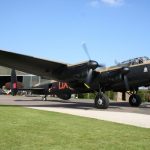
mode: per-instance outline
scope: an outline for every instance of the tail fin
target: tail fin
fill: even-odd
[[[16,95],[18,91],[17,86],[17,78],[15,69],[12,69],[11,74],[11,93],[14,97]]]

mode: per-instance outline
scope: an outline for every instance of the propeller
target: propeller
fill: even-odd
[[[87,74],[86,83],[90,83],[92,80],[93,75],[93,71],[94,70],[90,69]]]
[[[120,62],[119,62],[115,59],[114,61],[115,65],[120,66],[121,65]]]
[[[127,75],[128,74],[130,70],[129,67],[123,67],[122,70],[122,75],[125,87],[128,92],[130,88],[128,80]]]
[[[129,91],[130,88],[129,87],[128,79],[126,75],[124,75],[123,78],[126,90]]]
[[[126,74],[130,71],[129,66],[129,64],[123,67],[122,68],[122,73],[121,71],[123,81],[124,81],[125,88],[128,92],[130,89],[130,88],[127,76]],[[121,67],[121,63],[116,60],[115,59],[115,63],[116,65]]]
[[[96,68],[100,67],[104,67],[104,65],[102,64],[100,64],[96,61],[91,60],[90,54],[89,53],[85,42],[83,42],[82,45],[83,49],[89,60],[88,67],[87,75],[86,79],[86,83],[90,84],[92,80],[93,76],[93,72]]]
[[[84,43],[83,41],[82,45],[83,49],[89,60],[91,60],[91,58],[88,51],[85,41]]]

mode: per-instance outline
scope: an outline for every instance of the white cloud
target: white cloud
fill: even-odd
[[[89,4],[90,4],[91,7],[99,7],[101,3],[103,3],[110,6],[120,6],[124,4],[124,0],[90,0]]]
[[[100,3],[100,0],[91,0],[90,2],[90,6],[95,7],[99,7]]]
[[[108,5],[113,6],[118,6],[123,5],[124,1],[125,0],[99,0],[102,2]]]

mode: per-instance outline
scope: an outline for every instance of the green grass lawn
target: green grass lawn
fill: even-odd
[[[88,150],[101,150],[99,149],[113,150],[120,149],[127,150],[131,149],[132,150],[150,150],[150,129],[147,129],[130,126],[124,125],[93,119],[91,119],[58,113],[42,111],[29,109],[27,108],[11,106],[0,106],[0,150],[81,150],[79,149]]]

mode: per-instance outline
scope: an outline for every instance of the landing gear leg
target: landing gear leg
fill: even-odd
[[[47,95],[46,95],[42,97],[42,99],[43,101],[47,101]]]
[[[95,98],[95,107],[99,109],[107,109],[109,105],[109,99],[104,93],[103,95],[103,91],[102,93],[100,89],[99,94],[98,92]]]

